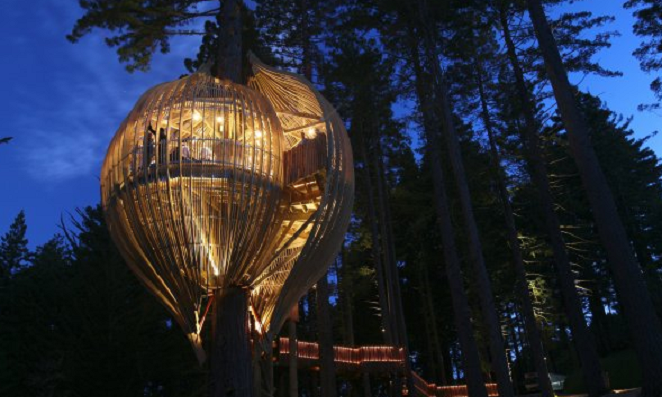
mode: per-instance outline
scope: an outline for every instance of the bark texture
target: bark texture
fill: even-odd
[[[211,355],[210,397],[253,397],[253,381],[250,343],[248,325],[248,295],[245,289],[237,287],[232,287],[225,290],[217,290],[215,300],[214,337]]]
[[[226,0],[222,2],[221,28],[219,34],[219,50],[217,62],[218,72],[219,77],[227,79],[237,83],[242,83],[242,69],[243,65],[242,42],[242,31],[241,6],[239,0]]]

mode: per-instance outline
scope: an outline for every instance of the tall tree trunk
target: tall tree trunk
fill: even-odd
[[[485,263],[482,250],[482,245],[473,211],[471,198],[457,135],[453,124],[448,95],[442,75],[438,92],[440,103],[442,107],[445,138],[447,149],[457,185],[465,227],[469,237],[469,253],[477,288],[477,292],[480,302],[481,313],[487,327],[490,354],[492,359],[492,368],[495,373],[500,397],[514,397],[513,387],[509,374],[499,316],[494,299],[490,280]]]
[[[446,385],[451,385],[455,382],[454,373],[454,366],[453,357],[451,353],[451,347],[449,343],[444,343],[439,341],[441,352],[443,359],[444,364],[445,378],[447,381]]]
[[[242,20],[240,0],[223,0],[222,6],[221,24],[219,34],[219,51],[217,59],[218,76],[232,81],[236,83],[242,83],[243,54],[242,53]]]
[[[522,358],[523,346],[520,346],[520,342],[518,338],[517,328],[518,324],[517,317],[513,318],[509,315],[509,330],[510,338],[512,341],[512,350],[515,357],[516,367],[517,368],[513,370],[514,374],[513,375],[514,379],[523,379],[523,372],[525,368],[525,364]]]
[[[400,314],[398,310],[397,299],[395,292],[395,285],[398,281],[394,271],[397,272],[392,263],[392,257],[391,252],[393,247],[390,247],[387,238],[385,217],[386,213],[383,196],[384,195],[381,177],[379,171],[378,162],[377,145],[378,137],[373,137],[372,147],[369,152],[366,166],[368,170],[368,174],[372,181],[373,173],[377,189],[376,206],[376,214],[378,218],[379,236],[379,240],[381,249],[384,279],[384,285],[388,302],[389,311],[387,319],[392,330],[392,343],[398,346],[402,346],[399,325],[401,321]]]
[[[298,397],[298,344],[297,333],[298,305],[292,309],[290,317],[287,323],[290,352],[288,363],[289,389],[289,397]]]
[[[312,59],[313,59],[312,46],[309,27],[308,12],[308,0],[300,0],[300,8],[303,12],[301,16],[301,25],[299,31],[301,35],[301,42],[302,60],[300,70],[299,72],[305,76],[312,83],[312,72],[313,68]]]
[[[582,363],[582,369],[584,380],[590,396],[596,397],[604,393],[607,389],[600,365],[594,339],[587,326],[582,309],[582,304],[575,286],[575,280],[570,264],[560,227],[560,223],[554,208],[546,166],[536,125],[534,107],[525,84],[524,75],[519,63],[513,41],[510,35],[507,12],[504,6],[500,8],[500,17],[509,59],[516,79],[516,88],[520,101],[521,110],[525,120],[523,139],[526,152],[526,158],[538,195],[545,220],[546,228],[553,252],[555,267],[566,313],[571,326],[575,347]]]
[[[572,332],[571,331],[568,326],[563,322],[558,323],[558,331],[559,339],[561,346],[567,346],[567,349],[570,354],[570,359],[571,363],[570,367],[577,367],[581,365],[576,349],[572,349],[573,345],[572,341],[568,338],[568,332]]]
[[[310,378],[309,377],[310,383],[310,393],[312,397],[323,397],[320,395],[319,380],[319,373],[316,371],[310,370],[308,371]]]
[[[434,340],[431,329],[430,316],[426,305],[424,304],[421,306],[423,307],[421,315],[422,315],[425,328],[425,341],[426,347],[424,350],[425,361],[427,362],[427,371],[420,374],[430,379],[430,380],[439,382],[438,375],[439,374],[435,355]],[[425,300],[424,296],[420,297]],[[419,328],[419,333],[421,332]],[[419,284],[420,286],[420,279]]]
[[[582,181],[588,197],[601,239],[614,275],[614,280],[632,336],[643,373],[643,385],[642,395],[659,397],[662,393],[662,326],[654,308],[640,268],[635,259],[611,192],[590,140],[588,125],[581,112],[563,64],[560,54],[540,0],[528,0],[528,8],[545,62],[547,74],[551,82],[556,100],[563,122],[568,134],[571,152],[577,164]]]
[[[430,285],[427,268],[420,266],[419,274],[421,275],[421,285],[425,302],[423,306],[425,307],[427,312],[426,319],[429,319],[430,325],[432,355],[438,365],[438,372],[435,372],[435,375],[438,379],[441,385],[448,385],[447,373],[446,368],[446,363],[442,351],[441,342],[438,329],[436,313],[432,295],[432,289]]]
[[[514,397],[514,392],[509,373],[500,321],[494,300],[490,279],[484,260],[482,244],[472,206],[472,201],[462,157],[459,141],[453,119],[452,106],[445,81],[445,76],[440,67],[433,32],[433,26],[428,21],[428,13],[423,1],[419,0],[419,10],[423,26],[427,26],[427,32],[424,36],[424,45],[428,67],[432,74],[435,90],[435,94],[439,109],[447,152],[455,178],[464,221],[464,225],[469,238],[469,254],[477,287],[477,292],[480,302],[481,313],[487,329],[492,368],[496,375],[499,393],[500,397]]]
[[[330,317],[329,308],[328,273],[324,273],[326,274],[318,281],[316,291],[317,318],[319,342],[320,379],[321,397],[335,397],[337,393],[333,343],[332,323]],[[308,80],[312,82],[312,45],[308,28],[307,30],[308,22],[307,14],[302,15],[301,46],[303,55],[301,66],[301,71]],[[307,0],[301,0],[301,8],[307,11]]]
[[[236,286],[225,289],[219,289],[215,291],[215,310],[210,365],[210,397],[239,396],[253,396],[253,380],[251,352],[248,329],[248,294],[245,289]],[[240,6],[238,0],[228,0],[222,2],[222,12],[221,16],[222,24],[219,34],[219,50],[217,58],[218,73],[219,77],[226,78],[236,83],[241,83],[242,60],[242,39],[241,34],[242,26]]]
[[[380,231],[383,243],[382,245],[385,255],[384,262],[388,265],[390,280],[389,278],[390,292],[392,295],[392,306],[395,312],[394,319],[394,327],[397,331],[397,344],[405,349],[408,357],[408,343],[406,323],[403,308],[399,272],[397,265],[397,257],[395,249],[395,242],[392,229],[392,220],[389,202],[388,185],[386,179],[386,172],[384,171],[383,162],[384,157],[381,139],[377,136],[375,144],[375,149],[373,157],[373,162],[377,184],[379,214],[380,218]]]
[[[285,376],[285,372],[283,371],[279,371],[279,378],[278,393],[278,397],[287,397],[288,395],[288,391],[285,385],[286,385]]]
[[[343,332],[342,339],[344,344],[351,347],[355,346],[354,331],[352,293],[352,279],[345,261],[345,247],[343,246],[340,253],[340,260],[335,261],[335,265],[338,287],[338,306],[341,311],[343,328]],[[352,397],[358,389],[357,381],[347,381],[347,393],[348,397]]]
[[[482,118],[488,136],[491,156],[501,203],[503,207],[507,237],[511,249],[516,279],[515,286],[520,301],[527,334],[541,391],[542,397],[553,397],[554,394],[545,358],[541,334],[537,324],[531,295],[529,290],[524,262],[517,231],[514,215],[501,164],[501,156],[494,135],[492,122],[484,90],[484,84],[481,74],[482,68],[477,64],[477,81],[479,90]]]
[[[372,397],[372,392],[370,380],[370,376],[368,372],[363,372],[362,377],[363,385],[364,397]]]
[[[591,288],[591,292],[588,298],[588,308],[591,314],[591,327],[593,328],[599,352],[604,355],[608,354],[611,350],[610,345],[610,330],[606,320],[605,306],[602,299],[604,290],[600,285],[602,281],[593,264],[588,264],[582,267],[582,277],[587,280],[593,280]]]
[[[214,337],[211,355],[210,382],[210,397],[244,396],[253,397],[253,379],[251,367],[251,350],[248,335],[248,294],[246,290],[239,287],[232,287],[216,290],[214,325]]]
[[[252,320],[253,328],[253,353],[252,351],[253,359],[254,391],[255,397],[273,397],[274,391],[273,353],[271,344],[264,340],[264,337],[254,327],[255,323]]]
[[[386,279],[383,268],[382,257],[380,253],[379,230],[375,208],[375,202],[369,167],[369,162],[366,149],[366,143],[363,135],[364,131],[361,129],[359,138],[360,140],[360,147],[363,163],[364,185],[367,195],[366,203],[368,208],[368,214],[371,230],[371,236],[373,259],[376,272],[382,324],[384,337],[384,342],[391,346],[394,342],[392,324],[390,320],[391,316],[391,311],[387,294],[386,283]]]
[[[352,283],[352,279],[345,261],[345,248],[341,246],[341,268],[336,267],[338,276],[338,282],[339,290],[338,294],[339,304],[342,310],[343,322],[343,342],[347,345],[353,347],[355,344],[353,314],[353,296],[352,291],[353,287]]]
[[[636,258],[643,271],[645,281],[650,293],[654,308],[659,318],[662,318],[662,278],[660,274],[657,261],[652,257],[651,252],[648,248],[648,240],[645,236],[646,232],[645,227],[635,220],[633,220],[628,228],[626,222],[626,232],[633,240],[633,247]],[[631,215],[627,205],[624,205],[625,211],[622,217],[633,219],[636,215]],[[634,238],[637,236],[642,236],[639,238]],[[625,201],[622,197],[621,202]]]
[[[441,145],[439,141],[439,128],[434,118],[434,110],[427,84],[428,80],[421,67],[417,37],[414,31],[410,26],[410,47],[412,63],[415,70],[416,80],[416,89],[423,116],[423,125],[427,141],[426,148],[431,164],[433,183],[433,190],[434,204],[437,216],[437,222],[441,232],[447,279],[449,284],[455,323],[462,350],[463,367],[467,383],[468,392],[473,397],[487,397],[487,392],[483,378],[479,353],[471,323],[471,311],[466,293],[464,288],[463,277],[457,251],[445,183],[445,179],[441,157]]]
[[[321,397],[337,397],[336,376],[336,372],[334,358],[333,335],[331,318],[330,313],[328,275],[326,274],[317,282],[317,295],[319,348],[320,374]]]
[[[397,265],[397,260],[391,222],[391,215],[389,203],[386,176],[383,166],[384,156],[380,137],[377,132],[375,139],[373,154],[373,163],[377,187],[380,231],[387,278],[387,287],[393,313],[391,319],[394,332],[395,344],[404,349],[406,359],[404,371],[408,389],[413,389],[413,379],[411,375],[411,367],[408,359],[409,355],[408,339],[401,294],[399,271]],[[396,395],[402,395],[402,377],[395,373],[394,387]],[[375,122],[375,131],[378,131],[378,124]]]

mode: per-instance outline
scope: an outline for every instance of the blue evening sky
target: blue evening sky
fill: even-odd
[[[28,238],[32,247],[43,243],[55,233],[61,216],[74,212],[75,208],[99,203],[99,185],[98,176],[107,145],[119,124],[141,94],[148,88],[160,82],[175,79],[184,72],[182,59],[197,52],[198,38],[176,39],[169,55],[156,55],[150,72],[130,74],[118,63],[115,52],[103,43],[103,32],[95,32],[74,46],[64,39],[81,13],[76,1],[50,0],[1,0],[0,7],[3,22],[0,26],[0,53],[4,55],[0,67],[3,83],[0,95],[0,137],[13,136],[11,143],[0,147],[0,234],[4,234],[14,217],[21,209],[25,209],[28,225]],[[637,62],[630,54],[640,41],[630,33],[633,20],[630,12],[621,8],[621,0],[586,0],[572,5],[572,9],[588,9],[597,14],[610,14],[616,16],[616,22],[608,28],[621,31],[622,36],[614,39],[612,48],[599,54],[598,58],[606,67],[624,72],[624,77],[609,79],[590,77],[582,81],[582,87],[603,98],[612,109],[627,116],[635,116],[632,126],[639,136],[645,136],[661,127],[662,115],[636,111],[637,104],[654,101],[648,87],[651,78],[640,71]],[[662,155],[662,137],[656,136],[648,142],[658,155]]]

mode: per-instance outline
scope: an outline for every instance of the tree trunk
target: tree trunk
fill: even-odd
[[[397,265],[397,258],[391,224],[391,216],[388,195],[386,177],[383,167],[383,151],[379,134],[376,134],[373,157],[374,172],[377,185],[379,216],[379,221],[385,268],[388,281],[387,286],[393,312],[392,319],[395,343],[399,347],[403,348],[405,353],[405,360],[404,373],[408,389],[413,389],[413,379],[411,375],[411,366],[409,360],[409,350],[406,325],[401,293],[399,271]],[[394,382],[396,395],[402,395],[402,377],[397,373]],[[377,125],[374,130],[378,130]]]
[[[248,294],[246,290],[239,287],[228,287],[230,288],[216,290],[214,327],[210,369],[210,397],[245,397],[253,397],[253,378],[251,368],[251,352],[248,329]]]
[[[626,232],[633,240],[633,247],[635,256],[644,273],[644,279],[651,295],[653,306],[657,313],[658,317],[662,318],[662,279],[658,269],[658,263],[651,255],[645,235],[645,227],[634,219],[630,228],[626,228]],[[628,205],[623,205],[627,212],[622,216],[625,218],[633,218],[633,215],[628,214]],[[638,235],[642,237],[639,238],[633,238]]]
[[[433,381],[436,381],[441,384],[437,377],[439,372],[438,371],[435,355],[434,343],[430,323],[431,322],[429,312],[426,305],[423,304],[421,314],[423,318],[425,329],[425,338],[426,348],[420,350],[424,350],[425,361],[427,364],[427,370],[420,374],[419,375],[423,376]],[[424,296],[420,297],[425,300]],[[419,286],[420,284],[420,276],[419,278]],[[419,328],[419,333],[421,332]]]
[[[218,76],[232,81],[236,83],[242,83],[243,54],[242,53],[242,25],[241,6],[239,0],[224,0],[222,4],[221,24],[219,34],[219,51],[217,59]]]
[[[288,363],[289,383],[289,397],[298,397],[298,344],[296,322],[295,316],[291,315],[291,316],[287,323],[290,352]],[[297,307],[292,309],[292,313],[299,308]]]
[[[310,378],[309,377],[310,383],[310,395],[313,397],[321,397],[320,392],[318,375],[319,375],[318,371],[310,370],[308,371]]]
[[[584,380],[590,396],[596,397],[606,392],[606,385],[600,365],[594,339],[587,326],[582,309],[582,304],[575,286],[575,280],[570,264],[560,227],[560,222],[555,211],[545,162],[536,125],[534,108],[525,84],[523,72],[519,64],[514,44],[510,35],[506,10],[501,6],[500,16],[509,59],[516,79],[516,87],[520,101],[521,110],[525,120],[523,139],[526,152],[526,158],[540,201],[540,207],[543,212],[547,230],[553,252],[555,267],[566,313],[571,326],[575,347],[582,363],[582,369]]]
[[[248,312],[248,292],[241,287],[233,286],[226,289],[219,289],[215,291],[215,309],[210,364],[210,397],[243,396],[252,397],[254,391],[252,365],[248,326],[249,319]],[[226,0],[221,3],[222,10],[220,17],[222,23],[219,32],[219,42],[217,60],[218,73],[219,77],[228,79],[236,83],[241,83],[241,73],[243,64],[242,49],[242,25],[240,4],[238,0]]]
[[[415,70],[417,95],[423,116],[423,125],[427,142],[426,148],[431,164],[433,183],[433,190],[434,204],[437,216],[437,222],[441,232],[447,279],[449,284],[455,323],[462,350],[463,367],[467,383],[468,392],[473,397],[487,397],[487,392],[483,378],[479,354],[471,323],[471,311],[466,293],[464,288],[462,272],[456,246],[446,190],[438,132],[439,128],[434,119],[434,110],[427,84],[427,79],[423,72],[418,51],[417,37],[412,28],[409,33],[411,42],[410,48],[413,66]]]
[[[372,397],[372,393],[370,380],[370,376],[368,372],[363,372],[362,378],[363,384],[364,397]]]
[[[446,267],[446,275],[449,284],[457,330],[461,345],[463,362],[467,380],[467,386],[471,397],[483,397],[487,395],[483,379],[478,350],[474,336],[471,321],[471,312],[463,283],[463,276],[457,251],[445,186],[439,143],[435,132],[430,131],[426,133],[428,142],[428,149],[431,158],[433,175],[435,209],[437,214],[437,222],[440,228]]]
[[[342,337],[343,344],[347,346],[353,347],[355,343],[354,336],[353,309],[352,296],[352,280],[345,259],[345,248],[343,245],[340,252],[340,258],[335,263],[335,269],[337,277],[338,293],[338,302],[337,306],[340,310],[342,321],[342,328],[343,332]],[[351,380],[347,380],[345,384],[347,388],[347,397],[353,397],[358,389],[357,381]]]
[[[426,319],[429,319],[430,323],[430,328],[432,339],[432,354],[438,365],[438,372],[435,372],[435,376],[438,377],[439,383],[442,385],[448,385],[447,373],[446,368],[446,363],[442,351],[441,342],[438,330],[436,313],[432,295],[432,289],[430,285],[427,269],[421,266],[419,273],[421,274],[423,294],[425,299],[424,306],[427,310],[427,314]]]
[[[499,393],[503,397],[514,397],[514,392],[508,369],[500,321],[494,300],[489,275],[487,271],[483,255],[481,242],[472,206],[472,202],[467,181],[458,139],[452,119],[452,115],[447,91],[443,82],[444,77],[440,75],[438,83],[438,97],[441,107],[447,150],[457,185],[465,227],[469,237],[469,252],[481,307],[481,312],[487,328],[490,354],[492,358],[492,368],[496,375]]]
[[[254,330],[253,333],[253,364],[254,386],[254,393],[255,397],[271,397],[274,395],[273,362],[273,353],[271,345],[265,341],[260,333]]]
[[[512,351],[515,357],[516,369],[513,369],[513,379],[523,379],[523,372],[526,366],[523,362],[521,354],[523,351],[523,347],[524,346],[520,347],[520,342],[517,335],[517,317],[509,319],[510,338],[512,341]],[[547,374],[546,373],[546,377],[549,378]]]
[[[377,136],[375,144],[375,149],[373,157],[373,162],[377,184],[379,216],[380,218],[380,231],[382,238],[382,246],[385,254],[384,262],[388,267],[390,292],[392,295],[392,306],[395,312],[394,316],[394,327],[397,331],[397,344],[405,349],[408,357],[408,343],[406,323],[403,309],[400,282],[399,271],[397,265],[397,257],[395,249],[395,243],[392,230],[391,213],[389,204],[386,177],[383,166],[383,151],[381,141]]]
[[[318,324],[319,346],[320,377],[321,397],[337,397],[336,376],[336,372],[334,358],[333,335],[332,326],[329,310],[329,289],[327,273],[317,283],[317,306],[318,310],[317,314]]]
[[[312,46],[310,34],[308,16],[307,12],[308,8],[308,0],[300,0],[300,9],[304,11],[302,15],[300,28],[301,40],[301,59],[302,57],[299,73],[303,75],[312,83],[312,60],[313,56],[312,51]]]
[[[279,380],[278,393],[278,397],[286,397],[288,396],[285,385],[286,384],[285,377],[285,372],[283,371],[279,371]]]
[[[582,267],[582,277],[587,280],[594,280],[588,300],[588,307],[591,314],[591,326],[596,336],[597,346],[601,354],[606,355],[611,352],[610,343],[610,328],[607,322],[604,303],[603,302],[603,288],[600,287],[601,279],[595,269],[593,264],[588,264]]]
[[[363,169],[365,184],[364,184],[367,195],[366,202],[370,224],[373,259],[376,272],[382,323],[384,339],[385,344],[392,345],[394,342],[392,324],[390,320],[391,314],[387,293],[385,277],[380,251],[379,234],[379,228],[377,222],[377,215],[375,210],[373,189],[369,169],[369,162],[367,154],[365,138],[363,136],[364,131],[362,129],[359,136],[360,142],[360,146],[363,162]]]
[[[608,261],[613,271],[615,284],[630,330],[643,373],[642,395],[659,397],[662,393],[662,326],[654,308],[640,268],[635,259],[611,192],[590,141],[588,126],[580,110],[569,81],[555,40],[548,23],[540,0],[528,0],[529,13],[535,29],[539,44],[561,116],[568,135],[571,152],[577,164],[582,181],[588,197],[602,243],[607,253]]]
[[[345,248],[341,246],[341,262],[342,266],[337,270],[339,290],[338,294],[340,306],[342,308],[343,324],[343,340],[346,345],[353,347],[355,343],[354,334],[353,309],[352,281],[351,276],[348,274],[349,270],[345,267],[348,266],[345,262]]]
[[[541,391],[542,397],[553,397],[554,394],[545,358],[541,334],[537,324],[531,295],[528,286],[527,277],[513,211],[502,168],[499,150],[494,136],[493,127],[485,94],[481,72],[482,68],[477,64],[477,76],[483,122],[488,136],[493,166],[501,203],[503,207],[507,236],[513,257],[513,264],[516,278],[515,285],[522,309],[526,330]]]
[[[440,67],[433,37],[433,32],[431,24],[427,23],[427,10],[421,7],[420,12],[423,25],[428,27],[424,42],[428,68],[432,73],[435,90],[447,152],[455,178],[464,221],[464,225],[469,238],[469,254],[476,282],[482,316],[487,328],[492,368],[496,375],[499,393],[500,397],[514,397],[513,385],[510,378],[499,316],[494,301],[491,284],[484,259],[482,245],[472,206],[472,201],[466,177],[460,146],[453,119],[452,109],[444,74]]]

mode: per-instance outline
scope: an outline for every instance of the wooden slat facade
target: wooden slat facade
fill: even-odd
[[[111,141],[101,172],[102,203],[112,236],[131,269],[170,312],[189,337],[201,360],[204,356],[200,336],[202,319],[212,290],[238,286],[251,290],[251,312],[262,333],[266,347],[284,322],[292,306],[324,274],[340,248],[350,218],[353,203],[354,181],[351,147],[342,121],[333,108],[310,83],[300,76],[275,70],[253,59],[254,74],[248,87],[199,73],[153,87],[140,98]]]

